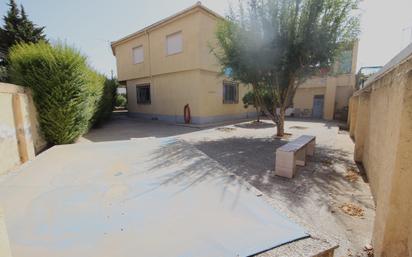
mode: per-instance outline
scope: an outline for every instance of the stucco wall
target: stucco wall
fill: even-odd
[[[349,86],[338,86],[336,89],[335,108],[337,110],[339,110],[349,106],[349,100],[352,95],[355,89]]]
[[[173,122],[181,122],[183,119],[183,109],[186,104],[189,104],[192,116],[198,116],[200,112],[199,109],[200,101],[198,92],[200,88],[200,71],[188,71],[186,72],[182,72],[160,75],[149,78],[133,80],[127,81],[128,107],[129,112],[133,114],[144,114],[142,116],[149,118],[154,118],[166,120]],[[151,99],[151,104],[137,104],[136,85],[146,83],[150,83]]]
[[[148,35],[146,34],[140,37],[132,39],[126,42],[119,46],[115,48],[116,54],[117,73],[119,81],[123,81],[136,78],[137,76],[144,77],[149,76],[150,72],[150,57],[148,43]],[[143,46],[144,56],[144,62],[139,64],[133,64],[133,47]]]
[[[0,162],[0,174],[20,164],[20,157],[18,147],[15,127],[14,120],[12,98],[12,94],[8,94],[0,93],[0,150],[1,161]]]
[[[241,100],[243,96],[248,90],[246,86],[239,85],[239,102],[235,104],[223,104],[223,78],[219,76],[217,72],[210,72],[196,70],[192,71],[180,72],[155,76],[148,78],[127,81],[128,105],[129,112],[133,115],[151,119],[156,119],[179,123],[184,121],[183,110],[185,105],[189,104],[193,123],[201,123],[216,122],[234,118],[242,118],[253,117],[255,113],[252,107],[245,109]],[[136,85],[150,83],[151,97],[151,104],[137,104]]]
[[[218,21],[217,17],[212,16],[204,11],[201,11],[199,17],[200,15],[200,28],[198,32],[199,34],[200,59],[200,69],[202,70],[219,72],[221,68],[215,56],[211,52],[217,45],[217,40],[215,35],[216,31],[216,28]]]
[[[118,45],[114,46],[119,81],[124,81],[170,73],[192,70],[200,68],[200,39],[203,33],[200,29],[200,25],[201,19],[208,19],[206,15],[202,15],[200,11],[196,9],[159,26],[141,33],[137,36],[125,41]],[[166,36],[177,32],[182,32],[183,50],[180,54],[167,55],[166,48]],[[137,64],[133,64],[133,47],[142,46],[144,51],[144,62]]]
[[[355,138],[355,160],[362,162],[367,174],[376,205],[376,214],[374,226],[373,241],[376,257],[412,256],[412,198],[412,99],[412,54],[407,61],[398,63],[392,68],[371,82],[362,90],[358,92],[351,98],[350,113],[350,134]]]
[[[30,91],[25,88],[10,84],[0,83],[0,154],[1,158],[0,165],[0,174],[7,171],[34,157],[35,153],[40,151],[44,148],[46,144],[40,133],[37,120],[37,114],[31,96]]]
[[[298,88],[295,94],[293,101],[293,107],[300,110],[300,116],[305,117],[309,117],[312,115],[313,103],[315,94],[316,95],[325,95],[326,89],[326,87],[301,87],[303,88]]]
[[[220,76],[215,72],[211,72],[201,71],[201,85],[199,95],[200,93],[200,116],[239,116],[246,115],[245,118],[249,116],[255,116],[255,110],[250,105],[246,110],[243,104],[242,99],[245,94],[251,90],[251,87],[241,84],[239,86],[239,101],[236,103],[231,103],[229,104],[223,103],[223,84],[224,78]]]
[[[297,90],[293,100],[293,108],[299,109],[298,116],[311,116],[313,107],[314,95],[324,95],[324,102],[323,119],[330,120],[334,119],[335,113],[342,110],[344,107],[348,107],[349,103],[349,99],[353,92],[355,87],[355,78],[354,74],[342,74],[342,75],[322,77],[316,77],[306,80]]]

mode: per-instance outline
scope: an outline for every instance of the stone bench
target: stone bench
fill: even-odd
[[[316,137],[314,136],[304,135],[280,147],[276,150],[276,154],[275,175],[289,178],[293,178],[296,170],[296,165],[305,166],[306,162],[306,155],[313,156],[316,142]]]

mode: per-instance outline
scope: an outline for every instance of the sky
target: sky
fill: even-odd
[[[23,4],[31,20],[37,24],[46,27],[45,32],[50,42],[62,41],[78,49],[87,56],[90,64],[97,70],[108,75],[112,72],[116,74],[115,59],[110,48],[110,42],[116,40],[175,13],[196,3],[196,0],[71,0],[15,0],[19,4]],[[383,65],[410,43],[412,42],[412,0],[364,0],[361,4],[361,33],[360,38],[357,70],[362,66],[370,66]],[[203,0],[202,4],[222,15],[226,14],[230,3],[226,0]],[[0,0],[0,15],[2,16],[6,13],[8,0]]]

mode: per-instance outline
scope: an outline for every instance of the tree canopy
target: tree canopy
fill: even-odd
[[[46,38],[44,34],[44,27],[37,26],[31,21],[29,19],[23,6],[21,4],[20,9],[14,0],[10,0],[8,4],[9,10],[3,18],[4,25],[0,28],[0,68],[4,73],[5,67],[7,64],[7,58],[11,47],[19,43],[36,43],[42,41],[46,41]],[[1,73],[0,75],[0,81],[1,79]]]
[[[340,51],[350,45],[357,38],[359,31],[359,18],[355,12],[358,8],[358,0],[250,0],[248,1],[241,1],[237,9],[232,9],[226,20],[219,24],[216,34],[218,45],[214,50],[223,70],[230,69],[232,78],[246,84],[252,85],[258,103],[266,114],[277,124],[279,136],[283,136],[284,111],[291,103],[296,90],[308,77],[329,69],[333,64]],[[271,98],[272,108],[268,108],[265,96]]]

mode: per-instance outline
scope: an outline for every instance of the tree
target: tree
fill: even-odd
[[[44,27],[39,27],[29,20],[27,15],[23,6],[19,9],[14,0],[10,0],[9,5],[9,10],[3,18],[4,24],[2,28],[0,28],[0,80],[2,76],[6,77],[5,72],[7,65],[7,60],[10,48],[18,43],[37,43],[41,41],[46,41],[44,33]]]
[[[260,116],[262,109],[261,105],[265,107],[267,113],[274,113],[274,104],[273,100],[267,90],[263,89],[262,91],[262,87],[261,85],[258,91],[260,96],[259,100],[257,97],[257,90],[253,90],[246,93],[242,99],[246,109],[249,105],[251,105],[256,108],[257,114],[257,119],[258,123],[260,120]]]
[[[278,136],[284,136],[284,123],[285,111],[291,104],[297,88],[309,77],[330,69],[341,49],[352,43],[357,38],[359,31],[359,17],[354,13],[358,8],[358,0],[249,0],[245,9],[241,1],[236,12],[232,10],[226,20],[220,23],[216,32],[217,40],[217,47],[213,50],[221,65],[223,70],[230,68],[232,78],[246,84],[252,85],[256,100],[262,111],[276,123]]]

